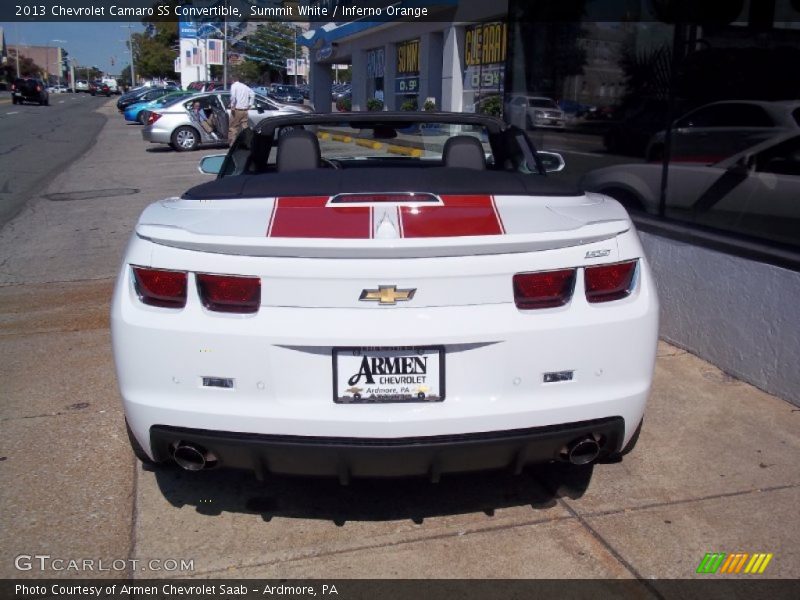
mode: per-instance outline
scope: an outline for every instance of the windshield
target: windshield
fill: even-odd
[[[277,93],[299,93],[299,91],[297,87],[293,86],[279,86],[275,89]]]

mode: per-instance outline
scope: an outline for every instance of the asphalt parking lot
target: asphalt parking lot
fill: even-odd
[[[84,577],[523,578],[693,578],[706,552],[773,553],[763,578],[800,578],[800,409],[729,376],[693,355],[663,343],[659,349],[654,387],[638,448],[621,462],[585,469],[529,468],[520,477],[499,473],[445,477],[436,485],[417,480],[355,482],[343,488],[336,481],[284,478],[257,482],[250,474],[216,471],[192,474],[172,469],[144,470],[134,461],[126,439],[111,354],[108,314],[113,278],[137,215],[148,204],[208,179],[195,168],[200,157],[220,150],[180,153],[142,142],[138,126],[125,124],[110,99],[97,110],[109,118],[91,148],[38,193],[0,233],[0,527],[0,578]],[[18,570],[16,556],[37,554],[66,559],[125,560],[125,568],[101,571]],[[160,570],[151,561],[192,560],[192,569]]]

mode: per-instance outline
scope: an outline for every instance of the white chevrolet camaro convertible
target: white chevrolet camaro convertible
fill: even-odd
[[[114,356],[132,446],[139,460],[157,463],[174,461],[187,470],[221,467],[248,469],[260,477],[270,473],[335,476],[345,483],[352,477],[425,475],[435,481],[444,473],[506,468],[519,472],[526,464],[558,461],[582,464],[619,457],[632,449],[638,437],[653,376],[658,326],[656,290],[636,232],[625,210],[614,199],[573,189],[546,173],[564,168],[561,156],[536,151],[522,130],[489,117],[461,113],[366,113],[278,116],[242,133],[226,156],[204,157],[201,170],[219,173],[216,179],[150,205],[141,215],[126,251],[111,306]]]

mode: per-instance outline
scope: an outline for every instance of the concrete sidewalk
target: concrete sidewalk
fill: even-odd
[[[354,481],[348,488],[326,480],[275,478],[259,484],[248,474],[219,471],[190,474],[174,469],[142,470],[128,450],[111,356],[108,310],[113,280],[125,242],[140,211],[149,202],[206,180],[194,167],[201,156],[219,151],[179,154],[142,143],[138,127],[123,124],[110,103],[103,107],[111,116],[94,149],[61,175],[45,194],[75,194],[70,201],[51,201],[44,195],[0,233],[0,351],[4,357],[0,373],[0,577],[329,577],[446,578],[690,578],[707,552],[771,552],[775,556],[762,577],[800,578],[800,463],[800,412],[793,406],[730,377],[696,357],[663,343],[659,348],[654,387],[638,448],[620,463],[598,465],[593,469],[531,468],[517,478],[503,473],[445,477],[436,486],[420,480]],[[193,560],[193,570],[83,572],[17,571],[13,560],[20,554],[45,554],[60,558]],[[107,196],[92,197],[88,190],[107,190]]]

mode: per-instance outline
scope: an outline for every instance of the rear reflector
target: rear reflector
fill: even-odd
[[[141,301],[145,304],[153,306],[173,308],[182,308],[186,305],[187,291],[187,272],[142,268],[144,267],[133,267],[136,291]]]
[[[246,277],[222,275],[196,274],[199,295],[203,304],[207,309],[218,312],[239,313],[257,313],[260,303],[261,280],[257,277]]]
[[[626,297],[630,294],[637,261],[626,262],[585,268],[585,284],[587,301],[591,303],[597,303],[618,300]]]
[[[160,113],[152,112],[149,116],[147,121],[147,125],[151,125],[161,118],[162,115]]]
[[[557,307],[565,305],[571,298],[574,289],[576,269],[565,269],[564,270],[530,273],[519,273],[514,275],[513,280],[514,297],[516,306],[521,309],[532,309]]]

